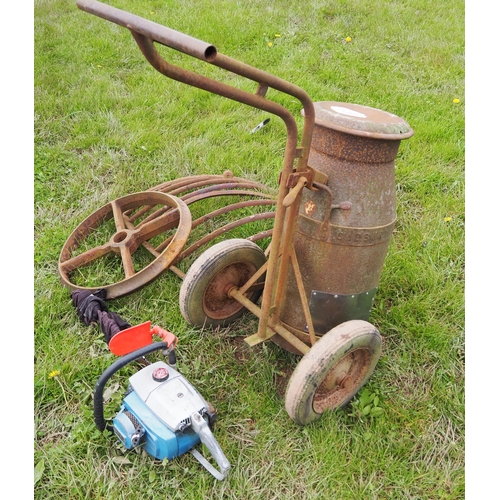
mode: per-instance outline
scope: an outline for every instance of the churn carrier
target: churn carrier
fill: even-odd
[[[236,177],[228,170],[219,175],[191,176],[166,182],[145,192],[131,194],[110,202],[83,221],[70,236],[62,249],[59,261],[59,271],[64,284],[72,290],[105,290],[109,299],[128,294],[148,284],[168,269],[182,278],[180,309],[187,322],[194,326],[227,325],[248,311],[259,319],[257,332],[245,339],[252,346],[270,339],[286,350],[302,356],[289,381],[285,399],[286,411],[295,422],[305,425],[319,418],[324,411],[344,406],[368,380],[380,356],[381,340],[379,332],[368,320],[396,219],[396,205],[394,163],[401,140],[411,137],[414,132],[404,120],[390,113],[366,106],[332,101],[313,102],[304,90],[277,77],[221,54],[214,46],[132,14],[93,0],[77,0],[80,9],[129,29],[146,60],[164,76],[272,114],[283,120],[287,133],[285,149],[277,196],[258,183]],[[171,64],[157,52],[155,42],[177,50],[257,83],[254,94]],[[125,278],[107,285],[83,286],[72,279],[74,271],[111,253],[119,254]],[[178,267],[179,262],[224,233],[256,219],[274,218],[273,230],[243,238],[228,239],[209,246],[184,274]],[[185,248],[191,229],[222,213],[245,207],[267,207],[273,208],[233,222]],[[189,205],[211,197],[234,195],[238,201],[193,221]],[[270,88],[300,100],[304,122],[300,143],[297,122],[288,109],[265,97]],[[105,244],[83,249],[82,242],[108,219],[113,219],[116,230]],[[133,254],[141,247],[152,255],[152,261],[139,271],[134,267]],[[152,240],[166,230],[174,233],[159,244],[151,244]],[[270,244],[264,252],[255,241],[268,237]]]

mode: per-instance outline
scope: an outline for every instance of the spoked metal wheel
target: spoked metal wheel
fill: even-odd
[[[61,252],[59,260],[59,273],[64,284],[72,290],[106,290],[106,298],[111,299],[130,293],[150,283],[169,267],[182,250],[188,238],[191,228],[191,214],[186,204],[177,197],[161,192],[147,191],[128,195],[110,202],[89,216],[75,229],[66,242]],[[167,236],[168,246],[162,237]]]
[[[301,360],[294,371],[289,382],[285,398],[285,407],[290,417],[297,423],[301,425],[306,425],[320,418],[326,410],[333,410],[345,406],[368,380],[374,370],[380,356],[381,348],[381,337],[377,329],[368,322],[360,320],[352,320],[339,325],[328,332],[318,340]]]
[[[198,257],[186,274],[181,287],[179,300],[181,313],[189,324],[194,326],[215,325],[225,326],[243,315],[246,309],[242,304],[228,295],[228,291],[234,287],[242,287],[266,261],[264,253],[258,245],[246,239],[230,239],[219,243],[211,247]],[[254,290],[246,293],[247,298],[255,302],[259,297],[261,290]]]

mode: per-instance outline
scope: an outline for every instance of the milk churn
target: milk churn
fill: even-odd
[[[327,101],[315,103],[315,123],[308,165],[327,175],[329,179],[325,185],[315,184],[312,189],[303,190],[300,210],[295,229],[294,245],[316,335],[321,336],[339,324],[352,319],[367,320],[379,282],[390,240],[396,221],[395,160],[401,140],[411,137],[414,132],[402,118],[381,110],[361,105]],[[284,324],[304,342],[308,342],[309,335],[300,299],[295,277],[289,274],[281,317]],[[278,343],[287,349],[286,343],[278,339]]]

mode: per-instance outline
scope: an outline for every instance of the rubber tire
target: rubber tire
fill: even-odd
[[[181,313],[185,319],[190,325],[199,327],[206,326],[225,326],[233,322],[244,314],[248,310],[235,300],[228,298],[225,304],[228,308],[228,314],[224,316],[224,311],[220,314],[211,314],[205,306],[205,292],[214,279],[232,266],[237,266],[231,280],[227,283],[241,287],[266,261],[265,255],[261,248],[255,243],[245,239],[230,239],[214,245],[199,256],[192,265],[184,277],[180,292],[179,301]],[[246,294],[251,301],[256,302],[260,296],[261,290]],[[238,275],[240,279],[233,279]],[[243,273],[240,277],[239,272]]]
[[[368,380],[372,374],[380,356],[382,341],[380,334],[376,328],[368,322],[360,320],[351,320],[337,326],[321,337],[303,357],[295,369],[289,381],[285,397],[285,407],[290,417],[299,425],[307,425],[319,419],[325,410],[333,410],[344,407]],[[334,377],[333,368],[343,375],[347,365],[347,371],[341,383],[349,379],[348,387],[343,387],[335,382],[334,389],[324,389],[325,396],[321,400],[321,384],[327,381],[327,375]]]

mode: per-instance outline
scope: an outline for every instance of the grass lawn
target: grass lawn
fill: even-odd
[[[188,175],[221,174],[226,170],[277,189],[287,133],[277,117],[255,135],[248,132],[270,115],[163,77],[146,62],[128,30],[81,11],[71,0],[34,0],[34,426],[35,499],[290,499],[461,499],[465,491],[465,4],[456,0],[377,0],[249,1],[113,0],[112,5],[216,45],[219,52],[298,85],[315,101],[333,100],[381,108],[405,119],[415,131],[413,138],[402,141],[396,163],[397,220],[370,319],[383,335],[382,357],[364,389],[345,409],[325,413],[317,423],[301,428],[289,418],[283,403],[283,380],[300,359],[269,341],[250,349],[242,340],[257,330],[257,319],[250,314],[227,328],[201,330],[188,326],[179,309],[180,279],[170,271],[140,290],[108,302],[108,306],[133,325],[150,320],[179,336],[179,369],[219,411],[215,435],[232,466],[226,481],[218,482],[188,453],[172,461],[156,462],[145,454],[125,451],[110,434],[98,432],[93,420],[92,391],[101,373],[114,361],[99,328],[82,324],[58,275],[58,258],[65,241],[83,219],[112,200]],[[160,53],[171,62],[254,93],[256,84],[162,46]],[[106,408],[110,418],[119,406],[127,380],[137,367],[132,365],[111,383]],[[270,92],[269,97],[290,110],[302,130],[301,103],[283,94]],[[84,280],[114,279],[107,266],[85,275]],[[366,410],[363,397],[378,398],[377,411]]]

